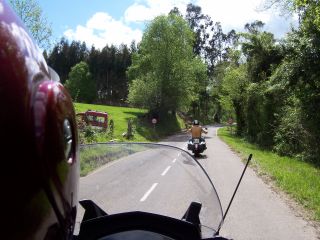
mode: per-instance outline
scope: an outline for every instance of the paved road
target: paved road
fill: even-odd
[[[204,181],[197,172],[198,167],[175,151],[165,151],[159,150],[154,158],[154,152],[137,153],[135,160],[124,158],[119,161],[106,165],[94,173],[80,180],[80,198],[88,198],[93,200],[109,213],[121,212],[134,209],[135,210],[150,211],[179,218],[183,215],[191,200],[201,201],[204,206],[209,205],[209,200],[214,195],[206,190],[210,188],[200,184]],[[313,239],[320,239],[315,229],[300,217],[295,214],[286,204],[284,200],[274,192],[250,169],[248,169],[231,208],[224,225],[220,233],[225,236],[236,239]],[[223,210],[225,209],[235,187],[244,165],[240,160],[216,135],[217,127],[209,127],[209,133],[206,139],[208,148],[204,157],[198,160],[207,171],[214,183],[222,203]],[[188,137],[185,133],[168,138],[165,143],[179,147],[184,148]],[[218,212],[204,207],[203,214],[215,212],[212,215],[219,216]],[[206,225],[219,220],[216,219],[203,218]],[[188,180],[189,184],[182,184]],[[81,210],[78,219],[81,219]]]

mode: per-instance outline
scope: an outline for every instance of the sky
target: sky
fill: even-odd
[[[224,32],[234,29],[238,31],[243,31],[244,24],[258,20],[262,20],[265,24],[265,30],[272,32],[278,38],[283,37],[290,29],[291,24],[295,22],[294,18],[280,17],[278,12],[274,9],[266,11],[261,11],[264,0],[159,0],[57,0],[53,1],[43,0],[38,0],[39,4],[48,20],[52,24],[53,34],[53,41],[57,42],[63,37],[69,40],[85,41],[88,47],[92,45],[98,48],[102,48],[107,44],[113,44],[118,46],[123,43],[129,45],[134,39],[137,43],[141,40],[146,24],[155,17],[161,14],[166,14],[174,7],[178,7],[180,11],[184,14],[188,3],[192,3],[201,7],[204,14],[208,14],[214,22],[220,22]]]

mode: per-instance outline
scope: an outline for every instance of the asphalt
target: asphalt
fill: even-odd
[[[135,210],[148,211],[174,217],[181,218],[192,200],[202,202],[203,206],[201,213],[201,219],[205,225],[216,226],[219,218],[219,209],[215,209],[217,203],[209,184],[200,172],[198,166],[175,150],[159,150],[153,151],[144,151],[108,164],[80,180],[80,198],[90,199],[94,201],[109,214]],[[222,228],[220,234],[226,237],[236,239],[304,239],[308,240],[319,239],[318,231],[286,204],[286,199],[274,192],[271,187],[263,182],[252,169],[248,168],[228,215]],[[223,210],[225,210],[235,188],[244,166],[239,157],[231,151],[229,147],[216,136],[217,127],[209,127],[206,139],[208,149],[204,153],[202,157],[197,160],[205,168],[213,182],[221,200]],[[187,134],[178,134],[167,139],[164,143],[186,149],[186,144],[189,137]],[[81,221],[83,211],[79,207],[77,222]]]

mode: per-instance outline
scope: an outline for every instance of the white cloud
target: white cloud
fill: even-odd
[[[212,17],[213,20],[221,22],[224,31],[228,31],[232,29],[239,31],[243,31],[245,23],[250,23],[256,20],[260,20],[265,23],[265,29],[275,34],[276,37],[281,37],[290,30],[290,24],[295,22],[294,18],[287,17],[287,18],[279,16],[279,11],[275,9],[266,10],[262,11],[262,7],[264,4],[265,0],[243,0],[239,1],[231,0],[196,0],[195,4],[199,5],[202,9],[203,13],[207,14]]]
[[[200,6],[203,13],[209,15],[214,22],[221,22],[224,31],[228,31],[232,29],[242,31],[245,24],[258,20],[263,21],[266,25],[266,29],[274,33],[279,37],[289,30],[290,20],[278,16],[278,12],[274,9],[266,11],[258,11],[263,5],[264,0],[192,0],[193,4]],[[135,2],[125,11],[124,18],[126,22],[142,22],[150,20],[161,14],[167,14],[174,7],[178,7],[183,14],[185,13],[186,7],[190,0],[135,0]]]
[[[102,48],[109,44],[119,45],[123,43],[129,45],[134,39],[137,43],[141,40],[142,36],[142,31],[138,29],[132,29],[121,21],[118,21],[114,19],[108,14],[104,12],[98,12],[91,17],[87,22],[85,26],[79,25],[74,29],[69,29],[64,32],[64,36],[65,36],[70,40],[85,41],[87,45],[94,45],[98,48]]]
[[[222,25],[229,29],[229,28],[242,29],[245,24],[252,21],[256,20],[260,20],[266,23],[269,21],[271,16],[269,12],[263,11],[265,12],[259,12],[255,10],[261,5],[262,0],[243,0],[239,1],[231,0],[222,0],[224,1],[216,0],[197,0],[196,3],[198,5],[202,8],[203,13],[207,14],[212,17],[213,21],[218,21],[222,23]]]
[[[166,14],[170,12],[174,7],[178,7],[181,12],[185,11],[186,7],[186,5],[191,1],[189,0],[139,0],[141,1],[137,1],[126,10],[124,16],[126,22],[141,22],[151,20],[155,17],[162,14]]]

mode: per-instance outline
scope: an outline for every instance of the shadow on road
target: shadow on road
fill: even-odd
[[[208,158],[207,155],[203,155],[201,154],[197,157],[195,157],[197,160],[206,159]]]

